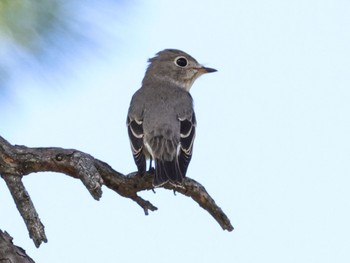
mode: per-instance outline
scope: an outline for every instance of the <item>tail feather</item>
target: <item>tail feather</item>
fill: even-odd
[[[169,182],[175,185],[181,185],[183,181],[184,176],[181,171],[178,163],[176,159],[172,161],[167,161],[156,159],[155,162],[155,177],[153,183],[155,187],[161,186],[166,183]]]

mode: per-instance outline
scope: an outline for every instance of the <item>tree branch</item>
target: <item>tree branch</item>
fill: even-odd
[[[154,174],[148,172],[145,176],[141,177],[134,173],[128,175],[124,175],[112,169],[108,164],[96,159],[90,155],[80,151],[72,149],[53,148],[31,148],[24,146],[12,145],[0,136],[0,173],[5,180],[8,186],[17,206],[26,224],[31,237],[36,245],[40,246],[41,242],[47,242],[44,231],[44,227],[40,221],[39,217],[20,178],[31,173],[48,171],[62,173],[77,179],[81,180],[94,199],[98,200],[102,195],[102,185],[106,186],[120,195],[136,202],[144,211],[147,216],[149,210],[150,212],[158,209],[150,203],[137,195],[138,192],[146,190],[153,190],[152,182]],[[205,188],[193,179],[186,178],[182,187],[176,187],[170,184],[163,185],[163,188],[175,191],[190,197],[211,214],[224,230],[232,231],[233,228],[228,218],[207,192]]]
[[[38,213],[37,213],[29,195],[24,186],[22,181],[22,177],[13,175],[3,174],[2,176],[6,183],[11,193],[17,207],[17,208],[26,224],[30,236],[33,240],[34,244],[39,247],[42,241],[47,243],[47,239],[44,231],[44,226],[40,220]]]
[[[19,247],[14,245],[12,241],[12,237],[6,232],[1,231],[0,229],[0,262],[13,263],[35,263],[32,258],[29,257],[23,249]]]

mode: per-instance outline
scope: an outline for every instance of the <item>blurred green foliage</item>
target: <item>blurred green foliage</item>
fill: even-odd
[[[36,75],[50,75],[43,72],[53,70],[49,73],[59,72],[61,69],[62,62],[69,60],[72,55],[78,55],[84,45],[85,47],[94,42],[94,37],[90,34],[97,22],[90,15],[94,16],[98,12],[102,12],[108,8],[114,11],[114,7],[124,1],[114,0],[102,0],[98,1],[92,0],[19,0],[0,0],[0,96],[11,91],[13,86],[13,80],[21,80],[21,72],[25,72]],[[16,87],[24,85],[16,83]]]
[[[21,73],[38,76],[49,76],[66,71],[62,66],[69,64],[64,62],[69,61],[74,57],[78,57],[92,47],[95,55],[97,47],[101,44],[113,42],[114,48],[118,41],[117,37],[111,40],[111,36],[117,36],[118,32],[122,32],[118,26],[125,17],[130,15],[130,8],[133,4],[133,0],[61,0],[0,0],[0,98],[14,87],[23,88],[21,81]]]
[[[77,1],[73,0],[69,1],[55,0],[0,0],[0,97],[8,87],[8,83],[15,75],[18,79],[18,69],[25,67],[29,69],[33,69],[33,65],[38,65],[50,60],[45,60],[48,55],[48,50],[54,50],[57,45],[58,41],[54,41],[56,36],[64,32],[67,36],[74,35],[70,22],[69,15],[72,11],[68,7],[74,5]]]
[[[45,37],[56,27],[56,25],[62,22],[59,18],[64,16],[62,1],[58,0],[0,0],[0,37],[9,40],[13,44],[18,45],[22,48],[34,51],[40,48],[40,45]]]

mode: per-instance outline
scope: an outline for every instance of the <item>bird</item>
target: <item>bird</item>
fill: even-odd
[[[149,64],[142,82],[141,88],[136,91],[132,97],[127,116],[127,126],[131,149],[138,171],[138,175],[143,176],[146,172],[146,160],[150,158],[149,165],[149,172],[154,171],[153,187],[158,187],[162,186],[168,182],[174,186],[178,187],[182,187],[183,183],[192,155],[196,129],[196,119],[193,104],[193,99],[189,92],[195,80],[200,76],[206,73],[216,72],[217,70],[213,68],[206,67],[198,63],[197,60],[188,54],[178,49],[166,49],[159,52],[152,58],[148,60]],[[156,167],[152,168],[152,160],[154,161]]]

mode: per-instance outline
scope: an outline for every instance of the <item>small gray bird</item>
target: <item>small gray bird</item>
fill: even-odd
[[[155,160],[155,177],[153,183],[154,188],[160,186],[168,182],[176,186],[181,186],[191,159],[194,140],[195,136],[196,120],[193,105],[193,101],[189,91],[192,85],[197,78],[203,74],[218,71],[212,68],[205,67],[198,63],[194,58],[182,51],[174,49],[167,49],[157,53],[154,58],[149,59],[150,63],[148,67],[140,89],[133,96],[130,105],[127,118],[127,124],[131,147],[134,159],[138,169],[138,174],[144,175],[146,171],[146,159],[150,159],[150,164],[149,169],[152,170],[152,160]]]

